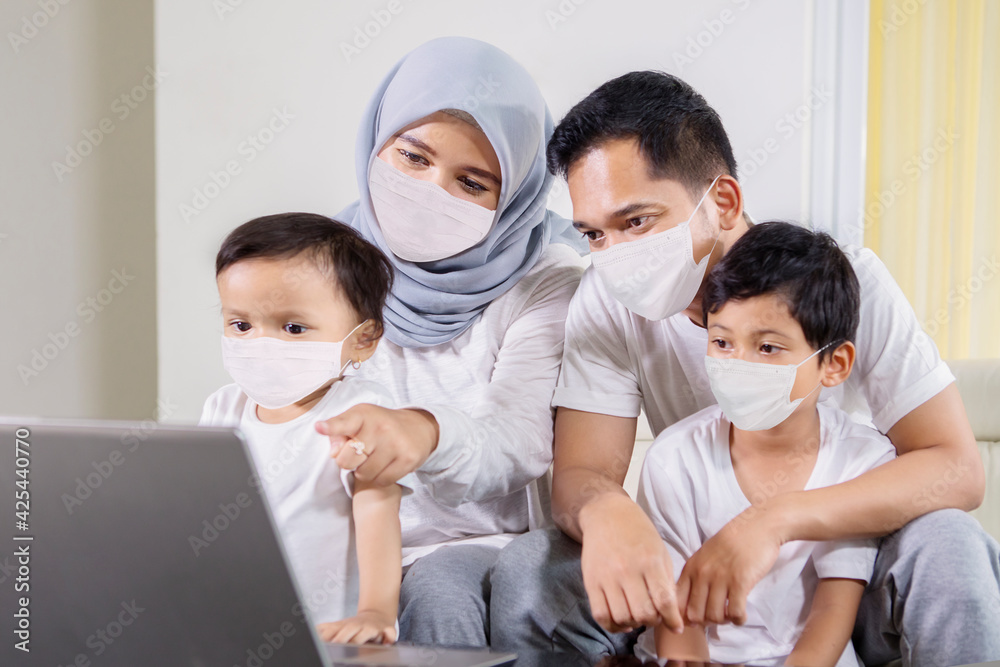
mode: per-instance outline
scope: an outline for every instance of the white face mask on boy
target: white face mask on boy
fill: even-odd
[[[693,253],[693,240],[690,227],[692,220],[719,177],[717,176],[698,202],[688,219],[676,227],[633,241],[619,243],[605,250],[590,253],[592,263],[608,292],[631,312],[650,320],[662,320],[684,310],[696,296],[707,270],[709,258],[716,245],[695,265]]]
[[[276,409],[288,406],[310,395],[332,379],[340,377],[351,360],[341,365],[343,345],[367,320],[353,329],[343,340],[338,342],[288,341],[270,337],[247,339],[222,336],[222,355],[225,369],[245,394],[259,405],[267,409]]]
[[[390,250],[401,259],[414,262],[435,261],[456,255],[480,243],[491,232],[496,212],[452,195],[436,184],[418,179],[403,173],[376,157],[372,163],[369,180],[369,189],[377,223]]]
[[[712,391],[726,418],[738,429],[749,431],[767,430],[776,426],[788,418],[807,396],[822,385],[818,383],[806,396],[792,401],[790,395],[797,376],[797,369],[829,346],[828,344],[797,364],[777,365],[728,358],[724,359],[706,356],[705,363]]]

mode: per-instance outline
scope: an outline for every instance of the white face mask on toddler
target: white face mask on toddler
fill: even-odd
[[[352,362],[341,363],[343,345],[367,320],[353,329],[343,340],[338,342],[288,341],[270,337],[247,339],[222,336],[222,355],[225,369],[245,394],[259,405],[267,409],[276,409],[288,406],[310,395],[332,379],[341,377],[344,369]]]
[[[797,375],[797,369],[829,346],[828,344],[797,364],[778,365],[733,359],[725,359],[706,356],[705,363],[712,391],[726,418],[738,429],[749,431],[767,430],[776,426],[788,418],[807,396],[820,387],[820,383],[801,399],[789,400]]]

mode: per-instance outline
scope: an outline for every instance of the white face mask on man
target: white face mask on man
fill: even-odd
[[[435,261],[456,255],[480,243],[491,232],[496,212],[452,195],[436,184],[418,179],[401,172],[378,158],[372,161],[369,179],[369,188],[376,220],[389,249],[401,259],[414,262]]]
[[[804,397],[790,401],[790,395],[796,379],[798,368],[831,345],[827,345],[797,364],[779,365],[746,361],[733,358],[719,358],[706,356],[705,364],[712,392],[725,416],[736,428],[747,431],[767,430],[776,426],[788,418],[808,395],[820,387],[820,382]]]
[[[691,223],[708,194],[718,180],[718,175],[703,195],[686,221],[669,230],[649,235],[635,241],[619,243],[605,250],[591,253],[592,263],[607,290],[631,312],[650,320],[662,320],[684,310],[696,296],[707,270],[709,258],[716,245],[696,264],[694,260]]]
[[[276,409],[288,406],[310,395],[332,379],[341,377],[344,370],[352,361],[341,364],[343,344],[360,328],[365,324],[367,320],[353,329],[343,340],[338,342],[288,341],[270,337],[247,339],[222,336],[222,353],[224,367],[234,381],[249,398],[265,409]]]

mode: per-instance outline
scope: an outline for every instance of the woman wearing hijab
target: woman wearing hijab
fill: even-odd
[[[392,410],[365,404],[317,426],[330,437],[339,464],[361,478],[387,484],[414,470],[422,484],[403,500],[401,511],[405,574],[400,598],[400,639],[422,644],[478,646],[489,645],[490,569],[502,547],[516,535],[542,524],[548,511],[547,487],[535,481],[547,473],[552,457],[552,397],[560,365],[567,307],[582,272],[578,254],[567,245],[549,241],[567,231],[568,222],[544,208],[553,177],[545,170],[545,145],[553,129],[550,114],[534,81],[518,63],[496,47],[468,38],[442,38],[426,43],[406,56],[384,78],[364,112],[356,148],[356,167],[360,199],[338,215],[384,251],[395,267],[395,283],[385,311],[386,333],[375,354],[356,374],[384,385],[406,409]]]

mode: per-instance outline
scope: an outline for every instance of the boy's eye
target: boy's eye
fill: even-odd
[[[288,333],[294,335],[305,333],[306,327],[297,324],[289,323],[284,326],[284,330]]]
[[[239,333],[244,333],[251,330],[252,326],[250,323],[242,321],[238,321],[231,324]]]
[[[773,352],[777,350],[775,347],[769,344],[763,344],[759,347],[762,353],[769,354]]]

